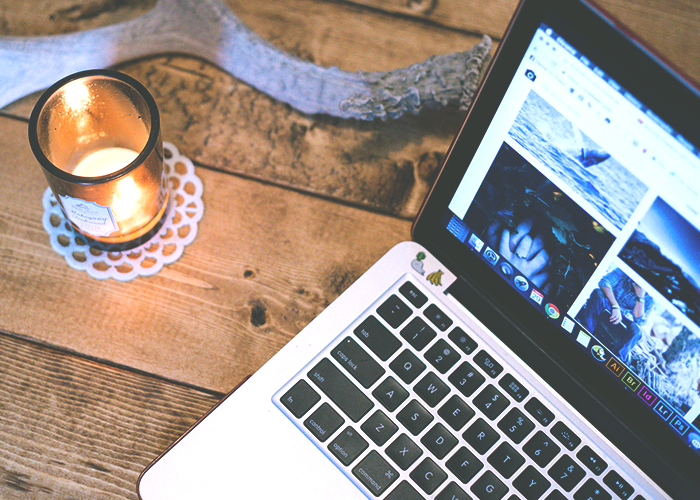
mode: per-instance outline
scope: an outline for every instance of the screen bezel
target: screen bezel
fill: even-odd
[[[450,147],[437,180],[413,227],[413,238],[442,260],[457,275],[483,298],[485,307],[474,308],[476,315],[510,347],[527,362],[575,408],[593,423],[612,442],[630,457],[635,457],[636,464],[670,494],[683,496],[700,488],[697,472],[700,465],[700,457],[689,449],[671,428],[639,406],[635,395],[614,382],[584,351],[573,348],[572,341],[552,322],[529,304],[504,280],[498,279],[493,269],[449,232],[441,222],[458,185],[474,155],[538,27],[544,22],[580,51],[693,144],[700,144],[700,129],[694,125],[700,115],[700,93],[657,56],[608,18],[597,8],[582,0],[524,0],[520,4],[459,133]],[[577,385],[576,390],[560,391],[569,382]],[[563,377],[561,366],[566,366],[571,378]],[[523,344],[523,337],[529,339],[533,344]]]

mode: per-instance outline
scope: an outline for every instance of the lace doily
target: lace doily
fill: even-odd
[[[203,187],[191,161],[180,154],[174,145],[164,142],[164,167],[170,183],[170,199],[163,225],[157,234],[147,242],[132,249],[118,252],[109,252],[89,247],[79,233],[75,232],[67,221],[51,190],[47,188],[43,196],[44,213],[42,223],[50,238],[52,248],[65,258],[66,262],[75,269],[85,271],[92,277],[98,279],[111,278],[120,281],[129,281],[139,276],[150,276],[160,271],[164,265],[169,264],[179,259],[184,252],[184,248],[192,242],[196,236],[199,222],[203,215],[204,207],[202,199]]]

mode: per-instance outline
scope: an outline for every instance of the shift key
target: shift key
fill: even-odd
[[[309,379],[330,399],[354,422],[358,422],[374,405],[370,399],[365,396],[349,378],[345,375],[328,359],[324,358],[311,370],[308,373]]]

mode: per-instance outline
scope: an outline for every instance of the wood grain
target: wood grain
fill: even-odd
[[[34,338],[83,354],[129,366],[172,379],[223,392],[263,364],[391,246],[409,237],[409,222],[208,169],[196,170],[203,181],[205,211],[196,240],[186,248],[182,258],[155,276],[126,283],[94,280],[83,272],[73,270],[50,248],[48,237],[41,225],[41,196],[47,185],[26,143],[26,123],[0,118],[0,150],[7,153],[0,165],[0,185],[6,186],[0,199],[0,307],[0,329]]]
[[[696,0],[593,0],[639,36],[651,46],[697,82],[700,82],[700,37],[696,36],[700,29],[700,3]],[[493,0],[489,1],[473,0],[352,0],[353,3],[365,5],[383,11],[421,18],[441,26],[449,27],[467,32],[485,33],[500,40],[517,5],[519,0]]]
[[[502,38],[508,23],[517,5],[519,0],[492,0],[488,1],[474,0],[350,0],[354,3],[371,7],[382,11],[420,18],[435,24],[456,29],[467,32],[486,34],[496,39]]]
[[[249,87],[209,64],[192,58],[174,56],[154,58],[118,67],[144,83],[154,94],[163,115],[165,137],[176,144],[188,156],[201,164],[262,179],[407,218],[414,217],[433,180],[443,155],[462,119],[460,112],[429,112],[391,122],[366,123],[303,115]],[[328,66],[337,65],[349,71],[361,68],[372,70],[393,69],[424,59],[433,54],[464,50],[478,41],[477,37],[446,30],[436,30],[431,26],[342,4],[312,2],[308,0],[282,0],[283,4],[247,3],[232,6],[256,31],[285,50],[318,64]],[[5,109],[11,115],[28,117],[36,95]],[[357,37],[358,33],[372,33],[372,37]]]
[[[4,500],[51,499],[97,500],[136,499],[135,485],[139,472],[217,402],[220,396],[84,359],[0,333],[0,497]]]

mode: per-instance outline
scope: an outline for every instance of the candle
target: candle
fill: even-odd
[[[141,84],[127,75],[107,70],[80,72],[59,81],[42,95],[32,111],[29,127],[30,145],[58,202],[75,230],[82,234],[89,245],[108,250],[121,250],[140,245],[156,234],[162,223],[169,199],[167,178],[164,169],[159,113],[153,98]]]
[[[130,149],[119,147],[111,147],[98,150],[90,153],[77,163],[72,172],[73,175],[84,177],[98,177],[108,175],[125,167],[138,157],[138,152]]]

